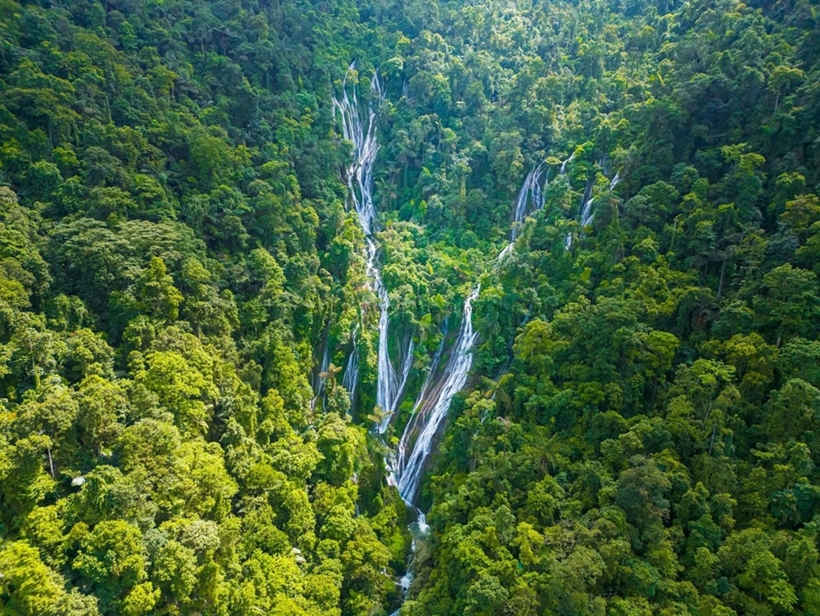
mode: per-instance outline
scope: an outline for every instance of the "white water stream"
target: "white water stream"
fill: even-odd
[[[342,378],[342,384],[350,396],[351,405],[354,404],[358,379],[359,365],[358,334],[359,327],[357,323],[351,335],[351,342],[352,348],[346,364]]]
[[[317,369],[313,381],[314,396],[310,402],[310,410],[315,412],[318,401],[322,399],[324,404],[325,387],[330,364],[329,346],[329,342],[327,338],[327,332],[324,333],[322,344],[324,350],[322,354],[322,358]]]
[[[435,384],[437,362],[440,358],[441,346],[437,352],[432,368],[422,388],[414,409],[414,414],[403,433],[397,454],[392,463],[392,480],[397,487],[402,498],[410,507],[414,506],[423,470],[431,452],[434,439],[446,416],[452,399],[466,384],[473,357],[473,347],[477,339],[472,323],[472,303],[478,296],[481,287],[477,287],[465,301],[462,321],[450,356],[439,380]],[[412,438],[412,446],[408,451]]]
[[[341,122],[343,137],[353,144],[353,158],[347,172],[348,193],[350,202],[357,213],[366,243],[366,272],[369,283],[379,302],[379,325],[377,392],[376,401],[383,414],[382,419],[377,426],[378,434],[384,434],[400,400],[412,364],[413,344],[410,338],[405,349],[401,349],[399,371],[394,367],[389,351],[389,296],[381,278],[377,262],[378,245],[374,237],[374,225],[376,214],[373,198],[373,168],[379,149],[376,133],[378,107],[383,103],[384,95],[376,72],[371,82],[371,91],[378,105],[375,110],[372,103],[368,105],[366,114],[361,113],[356,87],[348,88],[346,74],[340,98],[333,97],[333,109]],[[349,359],[347,367],[354,372],[348,379],[348,369],[343,378],[355,389],[355,379],[358,375],[358,357],[354,348],[356,356]],[[351,64],[347,75],[355,69],[355,64]]]
[[[403,394],[412,365],[414,346],[410,337],[399,350],[399,369],[394,366],[389,354],[389,296],[381,278],[377,260],[378,245],[373,235],[376,212],[373,200],[373,167],[379,147],[376,135],[376,111],[370,103],[366,114],[362,114],[355,87],[348,88],[346,75],[340,97],[333,97],[333,111],[341,122],[343,137],[353,144],[353,159],[347,171],[348,194],[350,203],[357,213],[366,242],[366,271],[368,280],[379,301],[378,373],[376,402],[384,414],[375,429],[381,435],[386,432]],[[397,454],[388,459],[388,480],[397,487],[403,500],[418,517],[413,527],[416,535],[423,535],[428,531],[425,515],[414,506],[422,474],[431,453],[434,440],[446,416],[453,397],[464,387],[472,362],[472,350],[477,338],[472,323],[472,302],[479,296],[478,286],[465,301],[463,317],[452,351],[440,375],[438,369],[447,335],[434,356],[430,371],[417,399],[412,417],[400,440]],[[352,335],[353,349],[348,359],[342,381],[352,398],[358,377],[357,326]],[[385,100],[378,77],[375,73],[371,81],[371,90],[379,106]],[[408,570],[398,583],[405,593],[409,588],[413,574]],[[347,74],[356,67],[352,63]]]
[[[584,193],[581,200],[579,216],[578,220],[582,228],[586,228],[594,222],[595,213],[593,206],[595,198],[591,196],[593,185],[593,181],[591,177],[587,182]],[[598,164],[602,169],[605,175],[609,173],[609,164],[606,156],[600,160]],[[615,176],[611,180],[609,186],[609,191],[611,191],[619,184],[621,179],[619,173],[616,172]],[[566,234],[565,243],[565,249],[570,250],[573,240],[572,231]],[[560,173],[564,175],[566,164],[574,159],[574,154],[562,164]]]
[[[544,163],[542,162],[531,170],[525,178],[519,193],[513,215],[513,221],[511,233],[511,243],[515,243],[519,228],[526,216],[543,207],[545,198],[544,191],[548,184],[548,169],[545,177],[544,171]]]
[[[509,244],[499,253],[496,260],[501,261],[505,255],[512,251],[521,226],[527,216],[544,207],[546,196],[545,192],[549,184],[549,168],[545,167],[545,163],[541,162],[530,170],[523,182],[515,204]],[[575,154],[574,151],[568,158],[561,162],[558,173],[560,175],[564,175],[568,165],[574,160]],[[571,236],[567,236],[568,241],[571,241]]]
[[[437,374],[438,367],[447,339],[447,335],[446,328],[442,335],[442,339],[430,365],[429,370],[418,396],[409,421],[400,439],[395,456],[389,463],[390,467],[389,481],[394,485],[397,485],[396,474],[397,476],[397,469],[406,467],[408,449],[411,445],[411,436],[416,432],[420,414],[419,411],[426,399],[432,383]]]

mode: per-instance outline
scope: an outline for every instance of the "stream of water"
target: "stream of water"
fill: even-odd
[[[461,325],[449,358],[442,373],[436,382],[436,365],[429,373],[415,405],[415,411],[402,436],[397,454],[393,459],[391,471],[393,481],[397,487],[402,498],[410,507],[414,505],[425,464],[431,453],[434,440],[446,416],[453,397],[465,386],[472,363],[473,351],[477,336],[472,324],[472,303],[478,296],[481,287],[476,287],[465,301]],[[438,364],[440,348],[433,363]]]
[[[374,73],[371,83],[371,93],[376,105],[368,103],[366,113],[362,113],[356,87],[348,87],[346,74],[340,98],[333,97],[333,110],[341,122],[343,137],[353,144],[353,157],[347,171],[348,196],[350,203],[357,213],[360,225],[365,236],[366,276],[379,302],[379,320],[377,393],[376,402],[384,415],[376,428],[379,434],[384,434],[401,398],[412,365],[413,343],[411,338],[400,351],[399,370],[395,368],[389,352],[389,295],[383,283],[378,265],[378,244],[374,235],[376,213],[373,197],[373,168],[379,149],[377,137],[377,111],[385,99],[378,74]],[[343,380],[348,377],[348,370],[354,373],[346,381],[355,390],[355,379],[358,375],[358,355],[356,351],[354,337],[354,349]],[[355,64],[351,64],[347,75],[355,69]]]
[[[395,366],[390,356],[389,339],[389,295],[383,283],[378,264],[378,244],[374,234],[376,212],[373,197],[373,168],[379,148],[376,127],[377,111],[385,98],[377,75],[370,81],[372,97],[377,105],[368,104],[366,114],[362,112],[355,86],[348,88],[346,75],[340,97],[333,96],[334,113],[341,123],[343,137],[353,144],[353,158],[347,170],[348,195],[350,204],[356,212],[365,238],[366,271],[368,282],[379,302],[378,345],[377,405],[382,410],[382,417],[374,428],[380,436],[385,433],[402,397],[412,365],[414,347],[411,336],[403,343],[398,343],[398,361]],[[416,537],[428,531],[425,515],[414,506],[420,482],[436,436],[441,427],[453,398],[465,385],[472,362],[472,350],[477,338],[472,323],[472,303],[480,293],[477,286],[465,301],[462,320],[452,349],[443,369],[438,370],[447,335],[443,340],[433,359],[430,370],[415,405],[413,414],[400,440],[398,451],[386,459],[389,481],[395,485],[408,508],[416,513],[417,519],[411,527]],[[353,347],[341,381],[353,397],[358,377],[357,326],[351,337]],[[398,583],[406,594],[413,575],[409,569]],[[356,68],[352,63],[347,75]]]

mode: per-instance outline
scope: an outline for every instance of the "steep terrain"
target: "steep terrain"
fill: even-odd
[[[501,2],[201,0],[0,0],[0,614],[151,614],[412,615],[681,614],[820,614],[820,113],[820,7],[808,0],[741,3],[719,0]]]

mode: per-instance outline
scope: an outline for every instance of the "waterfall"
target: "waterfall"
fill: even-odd
[[[340,119],[344,138],[354,145],[353,159],[347,171],[347,181],[350,204],[356,212],[366,240],[365,254],[367,279],[379,302],[378,376],[376,402],[384,414],[376,429],[379,434],[384,434],[401,398],[411,369],[414,349],[412,338],[401,344],[399,371],[394,366],[389,355],[389,296],[381,278],[377,263],[378,246],[374,237],[375,209],[373,201],[373,167],[379,147],[376,137],[376,112],[371,104],[363,121],[355,86],[348,92],[346,75],[340,98],[333,97],[333,111]],[[401,497],[417,514],[416,528],[423,535],[428,529],[425,516],[413,505],[423,469],[432,449],[432,442],[445,417],[453,396],[464,386],[472,361],[472,349],[477,337],[472,326],[472,303],[479,293],[477,287],[465,302],[463,319],[452,354],[445,367],[441,382],[433,386],[444,345],[444,338],[434,357],[430,371],[415,406],[413,416],[400,441],[398,455],[388,461],[388,480],[398,487]],[[352,334],[353,345],[343,377],[343,384],[353,397],[358,376],[357,325]],[[379,105],[385,100],[378,77],[375,73],[371,82],[371,88]],[[412,573],[409,569],[398,583],[406,593],[412,580]],[[411,436],[420,424],[419,432],[408,455]],[[429,394],[433,396],[429,404],[424,404]],[[534,203],[542,198],[537,191]],[[415,538],[410,549],[415,552]],[[540,175],[534,182],[540,186]],[[350,64],[349,71],[356,65]]]
[[[472,350],[477,338],[472,323],[472,303],[478,296],[481,287],[477,287],[465,300],[463,318],[452,354],[445,367],[441,383],[434,388],[433,397],[426,405],[422,399],[417,403],[417,407],[424,416],[419,418],[421,427],[409,455],[396,458],[394,477],[402,499],[410,506],[414,505],[423,469],[431,451],[433,441],[446,415],[453,397],[464,387],[472,362],[473,355]]]
[[[346,364],[342,380],[342,384],[349,394],[352,409],[355,398],[355,394],[358,381],[359,363],[359,353],[357,339],[359,324],[354,327],[351,337],[352,348]]]
[[[534,211],[543,208],[545,199],[544,190],[548,184],[548,170],[545,176],[544,169],[544,163],[542,162],[531,170],[525,178],[519,193],[513,215],[513,222],[511,232],[511,242],[515,242],[519,228],[525,217]]]
[[[400,440],[395,454],[389,465],[390,466],[389,481],[394,485],[398,486],[396,478],[397,469],[402,468],[406,465],[406,457],[412,434],[415,432],[420,415],[419,411],[427,398],[427,395],[435,378],[437,377],[438,367],[445,345],[447,338],[446,329],[443,333],[441,342],[438,347],[430,365],[428,373],[422,386],[412,411],[410,420],[404,430]]]
[[[584,193],[581,200],[579,215],[579,221],[582,228],[589,226],[593,221],[595,216],[595,212],[592,206],[596,198],[591,196],[594,183],[591,177],[587,182]],[[610,181],[608,189],[611,192],[621,181],[620,174],[616,172],[615,176]],[[599,161],[599,165],[606,173],[609,168],[608,158],[604,157]],[[565,249],[568,250],[572,247],[572,234],[570,231],[565,238]]]
[[[545,170],[545,163],[541,162],[530,170],[525,178],[518,195],[513,213],[513,221],[511,226],[510,241],[506,247],[497,255],[496,262],[501,262],[506,255],[512,251],[521,225],[526,217],[533,212],[543,208],[545,203],[545,190],[549,182],[549,169]]]
[[[575,155],[574,151],[570,156],[562,162],[560,169],[560,174],[563,175],[565,174],[567,165],[574,160]]]
[[[383,415],[381,420],[377,427],[379,434],[385,434],[403,392],[412,364],[413,343],[411,338],[403,355],[403,359],[400,371],[395,369],[390,358],[389,349],[389,297],[376,264],[376,244],[372,238],[367,238],[368,252],[367,273],[378,298],[380,308],[379,329],[377,389],[376,404],[382,409]]]
[[[372,104],[368,105],[366,119],[362,119],[355,85],[348,93],[347,74],[343,82],[341,98],[333,97],[333,111],[341,120],[343,137],[352,143],[354,148],[353,159],[347,171],[348,194],[351,203],[358,216],[361,227],[366,239],[366,272],[369,283],[379,302],[379,330],[377,392],[376,401],[384,414],[376,429],[381,435],[385,432],[395,411],[408,377],[412,363],[413,344],[411,339],[401,355],[402,363],[399,372],[395,369],[389,355],[389,295],[382,281],[377,263],[378,245],[373,236],[376,212],[373,200],[373,168],[379,148],[376,133],[376,121],[377,111]],[[380,107],[385,97],[376,71],[371,81],[371,90]],[[356,68],[353,62],[348,69],[348,74]]]
[[[412,337],[399,344],[399,370],[394,365],[389,354],[389,296],[382,280],[377,261],[378,245],[374,236],[376,213],[373,201],[373,168],[379,147],[376,135],[376,109],[369,105],[365,117],[360,111],[356,88],[348,88],[346,75],[340,97],[333,97],[334,114],[340,119],[343,137],[353,144],[353,159],[347,170],[347,179],[349,202],[357,214],[366,242],[365,253],[368,284],[379,301],[378,371],[376,401],[384,414],[375,431],[384,434],[403,394],[412,365],[414,347]],[[400,441],[397,454],[388,460],[388,480],[397,487],[402,498],[417,514],[416,528],[420,534],[427,533],[426,517],[414,505],[422,472],[431,452],[433,441],[445,418],[453,397],[464,387],[472,362],[472,350],[477,338],[472,326],[472,302],[479,296],[478,286],[465,301],[463,318],[450,356],[439,381],[435,381],[445,342],[444,338],[433,359],[430,371],[418,397],[411,420]],[[352,333],[353,346],[343,377],[343,385],[353,396],[358,375],[357,326]],[[543,206],[540,167],[530,178],[532,201],[535,207]],[[371,89],[379,105],[385,100],[378,77],[375,73],[371,82]],[[408,570],[399,583],[405,592],[409,587],[413,574]],[[350,64],[349,71],[356,65]],[[415,539],[412,548],[415,552]]]
[[[316,405],[319,399],[323,397],[325,389],[329,367],[330,346],[327,337],[327,329],[323,338],[323,344],[324,350],[322,355],[322,359],[317,370],[316,370],[313,387],[314,391],[314,396],[310,402],[311,411],[315,411]]]
[[[423,470],[432,450],[433,441],[446,415],[453,397],[464,387],[472,362],[472,350],[478,336],[472,326],[472,302],[479,296],[480,285],[465,300],[463,316],[451,357],[447,361],[440,379],[436,381],[438,368],[447,337],[446,332],[435,354],[428,373],[415,404],[412,415],[401,437],[397,451],[388,461],[389,472],[388,481],[397,488],[403,501],[416,515],[416,522],[410,528],[415,532],[411,545],[411,555],[416,553],[418,536],[424,536],[429,530],[425,514],[414,505]],[[413,580],[413,573],[410,566],[399,581],[400,588],[406,595]],[[415,432],[418,432],[408,456],[408,448]],[[390,615],[396,616],[401,612],[400,608]]]
[[[501,261],[513,248],[521,224],[526,216],[535,211],[544,207],[545,201],[545,196],[544,192],[549,183],[549,172],[544,173],[543,161],[529,171],[523,182],[517,198],[513,212],[513,222],[511,232],[511,241],[496,257],[496,261]],[[587,183],[581,200],[578,219],[582,227],[590,225],[594,219],[594,212],[593,207],[594,199],[591,195],[593,183],[591,178]],[[565,175],[568,165],[575,159],[575,151],[568,158],[561,162],[559,169],[559,175]],[[617,172],[610,182],[609,190],[614,189],[620,181],[620,177]],[[598,163],[606,174],[609,167],[608,158],[604,157]],[[569,250],[572,245],[572,233],[568,232],[565,238],[565,249]]]
[[[533,212],[543,208],[545,204],[545,191],[549,183],[549,168],[545,168],[545,163],[541,162],[530,170],[523,183],[518,195],[513,213],[513,219],[510,242],[499,254],[495,259],[500,262],[513,248],[520,227],[525,217]],[[568,158],[561,162],[559,169],[559,175],[564,175],[569,164],[574,160],[575,151]],[[572,240],[569,234],[565,242],[568,248]]]
[[[592,205],[594,201],[594,197],[591,196],[593,185],[593,179],[589,178],[586,184],[584,192],[581,199],[580,206],[579,220],[581,227],[585,227],[592,223],[594,216],[594,212],[592,209]]]
[[[594,216],[594,212],[592,206],[594,199],[591,195],[593,184],[592,178],[588,178],[580,203],[578,220],[582,228],[592,223]],[[572,232],[568,232],[565,241],[565,250],[569,250],[572,246]]]
[[[372,198],[373,167],[379,147],[376,137],[376,112],[372,105],[368,105],[366,129],[359,111],[359,104],[355,86],[352,89],[352,97],[348,92],[346,74],[342,87],[342,98],[338,99],[334,96],[332,100],[334,112],[337,112],[342,124],[343,137],[354,145],[354,155],[347,174],[348,194],[359,217],[360,224],[366,237],[371,237],[375,211]],[[371,89],[376,96],[380,107],[384,99],[377,73],[375,73],[371,82]],[[348,73],[356,68],[353,62],[348,69]]]
[[[594,198],[590,198],[585,202],[581,211],[580,222],[581,220],[581,226],[585,227],[592,223],[594,217],[594,213],[592,210],[592,205],[594,201]]]

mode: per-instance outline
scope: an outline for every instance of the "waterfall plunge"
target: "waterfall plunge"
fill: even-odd
[[[513,221],[511,233],[511,243],[514,243],[517,237],[518,230],[525,217],[533,212],[542,208],[545,202],[545,198],[544,191],[548,184],[548,170],[546,177],[544,173],[544,163],[542,162],[531,170],[525,178],[519,193],[513,215]]]
[[[591,196],[593,185],[593,181],[591,177],[587,182],[580,206],[579,221],[582,228],[586,228],[593,223],[595,216],[595,211],[593,205],[595,198]],[[615,176],[610,180],[609,187],[610,192],[621,182],[620,174],[616,172]],[[605,155],[598,164],[606,175],[609,169],[609,161]],[[571,231],[566,235],[565,242],[565,250],[571,250],[573,238]],[[574,154],[562,164],[561,171],[563,175],[567,163],[572,161]]]
[[[356,388],[358,383],[359,361],[359,352],[357,344],[357,340],[359,327],[357,323],[351,335],[351,342],[352,348],[346,364],[342,379],[342,384],[349,394],[351,405],[355,399]]]

